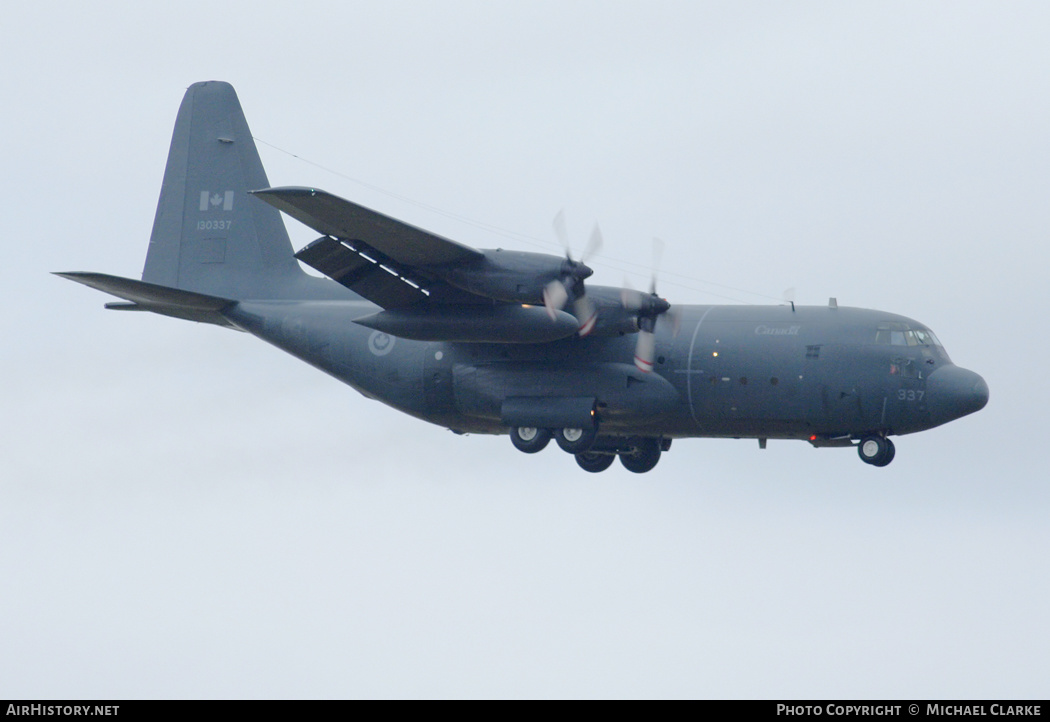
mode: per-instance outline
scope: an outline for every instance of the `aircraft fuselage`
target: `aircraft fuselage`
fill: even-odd
[[[568,339],[546,344],[470,344],[408,341],[352,323],[375,307],[364,302],[243,302],[224,314],[235,324],[336,377],[364,394],[414,416],[462,433],[507,433],[502,411],[508,398],[596,398],[596,414],[601,433],[667,437],[728,437],[808,439],[817,445],[870,434],[897,435],[926,430],[982,408],[988,399],[987,387],[979,375],[955,366],[924,325],[904,317],[869,309],[802,306],[681,306],[676,330],[670,322],[657,325],[654,372],[645,374],[631,364],[635,340],[631,334]]]

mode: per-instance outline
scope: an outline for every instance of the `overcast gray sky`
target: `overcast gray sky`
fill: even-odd
[[[1047,697],[1050,665],[1046,444],[1050,145],[1050,9],[1043,3],[450,2],[230,3],[19,3],[5,9],[0,31],[4,296],[0,441],[0,697],[374,697],[378,696]],[[897,460],[884,470],[863,465],[852,450],[813,450],[803,443],[712,440],[679,441],[652,474],[585,474],[557,448],[525,458],[504,437],[462,437],[402,416],[246,335],[154,316],[104,312],[106,296],[49,275],[48,271],[87,270],[140,275],[175,113],[187,85],[210,78],[234,83],[274,185],[314,185],[474,246],[557,251],[549,221],[564,206],[579,246],[596,219],[606,235],[597,281],[645,285],[653,235],[666,240],[660,291],[673,303],[764,302],[795,286],[798,302],[881,308],[929,323],[957,363],[983,374],[992,392],[983,412],[897,442]],[[296,248],[315,235],[291,226]]]

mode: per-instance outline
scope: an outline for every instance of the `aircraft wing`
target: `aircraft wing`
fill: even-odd
[[[397,263],[413,267],[438,266],[481,258],[481,252],[467,246],[418,228],[318,189],[298,187],[283,187],[252,191],[253,195],[323,234],[341,239],[361,241]]]
[[[480,261],[485,257],[481,252],[320,190],[300,187],[284,187],[252,191],[253,195],[325,235],[295,253],[298,259],[365,298],[387,309],[436,304],[476,304],[491,303],[489,299],[457,289],[444,282],[434,269]]]

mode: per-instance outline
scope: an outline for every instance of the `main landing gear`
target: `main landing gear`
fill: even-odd
[[[551,430],[533,427],[512,427],[510,431],[511,440],[515,448],[525,453],[536,453],[544,449],[550,441],[552,437]]]
[[[577,464],[586,471],[594,473],[603,471],[610,467],[618,455],[623,467],[634,473],[645,473],[653,469],[659,461],[663,448],[668,442],[653,438],[634,438],[607,450],[582,453],[575,455]]]
[[[589,429],[573,428],[568,428],[558,429],[553,432],[558,445],[563,450],[572,454],[577,454],[586,453],[593,445],[597,437],[597,428],[593,427]]]
[[[511,427],[510,432],[511,441],[516,448],[525,453],[536,453],[544,449],[553,437],[561,449],[573,455],[581,469],[591,473],[599,473],[609,468],[618,456],[623,467],[634,473],[646,473],[656,466],[662,453],[670,447],[670,439],[642,437],[604,437],[598,439],[596,427],[586,429],[576,428],[548,429],[533,427]]]
[[[862,461],[877,467],[884,467],[892,461],[895,455],[895,446],[889,438],[880,436],[866,436],[861,439],[858,445],[858,453]]]
[[[622,465],[629,471],[636,473],[645,473],[653,469],[659,461],[662,452],[660,440],[653,438],[640,438],[634,440],[629,451],[619,451],[619,457]]]
[[[575,455],[576,462],[583,470],[593,473],[599,473],[609,468],[616,459],[616,455],[611,453],[604,453],[586,452]]]

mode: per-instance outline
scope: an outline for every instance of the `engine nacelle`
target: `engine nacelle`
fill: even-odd
[[[542,305],[544,288],[552,281],[560,278],[566,271],[566,259],[548,254],[497,250],[482,250],[483,257],[465,264],[452,265],[447,268],[435,267],[427,268],[428,272],[439,276],[449,284],[468,292],[505,302]],[[590,269],[586,269],[585,277],[591,275]]]
[[[545,343],[568,337],[578,332],[579,324],[575,317],[563,311],[557,311],[553,322],[543,306],[498,305],[494,306],[442,306],[423,309],[400,309],[386,310],[355,320],[355,323],[399,337],[414,340],[477,343]]]

